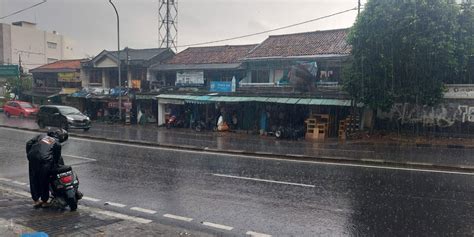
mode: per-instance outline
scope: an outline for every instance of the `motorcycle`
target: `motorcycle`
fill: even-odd
[[[184,121],[178,119],[177,117],[173,115],[173,116],[170,117],[166,123],[166,128],[169,129],[173,127],[184,127]]]
[[[83,195],[78,189],[79,185],[79,180],[77,176],[73,171],[71,166],[63,165],[54,170],[50,177],[50,190],[53,198],[51,202],[52,207],[53,206],[64,210],[68,205],[71,211],[76,211],[78,204],[78,200],[82,199]]]
[[[297,140],[300,138],[305,136],[305,128],[303,127],[296,128],[291,126],[280,126],[275,132],[275,137],[278,139],[286,139]]]

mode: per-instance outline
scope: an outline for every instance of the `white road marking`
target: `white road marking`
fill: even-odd
[[[133,208],[129,208],[132,210],[141,212],[151,214],[153,214],[158,213],[156,211],[148,209],[146,209],[138,207],[131,207]]]
[[[94,198],[90,197],[84,196],[81,198],[84,200],[95,202],[99,202],[101,200],[99,199]]]
[[[123,208],[124,207],[126,207],[126,205],[118,203],[110,202],[105,202],[106,206],[107,205]]]
[[[270,180],[254,178],[245,177],[228,175],[220,174],[212,174],[212,175],[220,177],[232,178],[239,179],[257,181],[264,182],[281,184],[298,186],[315,188],[315,185],[304,184],[298,183],[287,182]]]
[[[27,183],[16,181],[12,181],[12,183],[20,185],[27,185]]]
[[[137,217],[131,216],[123,214],[110,211],[93,208],[82,206],[81,205],[81,209],[87,210],[101,214],[113,217],[125,220],[127,220],[142,224],[147,224],[152,222],[153,221],[148,219]]]
[[[180,216],[169,214],[164,214],[166,215],[162,215],[165,217],[178,220],[190,222],[194,219],[191,218]]]
[[[0,182],[1,181],[11,182],[13,180],[6,178],[0,178]]]
[[[63,156],[75,158],[77,159],[81,159],[91,161],[96,161],[98,160],[94,159],[86,157],[71,155],[66,155],[68,154],[64,155],[63,153]]]
[[[248,231],[247,233],[246,231],[246,235],[249,235],[253,237],[272,237],[272,235],[265,234],[252,231]]]
[[[220,229],[229,230],[229,231],[233,229],[234,228],[229,226],[218,224],[217,224],[209,222],[202,222],[203,225],[211,227]]]
[[[138,148],[144,148],[154,150],[171,151],[175,151],[184,153],[195,154],[209,154],[218,156],[235,157],[250,159],[275,160],[273,161],[289,162],[300,163],[315,164],[335,166],[358,167],[362,168],[381,169],[389,170],[410,171],[418,172],[435,173],[447,174],[464,175],[474,176],[474,172],[464,172],[450,171],[438,170],[424,169],[414,168],[392,167],[385,166],[365,165],[355,164],[341,163],[321,161],[294,160],[279,158],[275,158],[255,156],[249,155],[229,154],[217,152],[201,151],[197,151],[183,150],[171,148],[157,147],[144,145],[140,145],[128,144],[124,142],[119,142],[103,141],[92,139],[86,139],[74,137],[71,137],[70,140],[76,140],[90,142],[94,142],[98,143],[115,145]],[[37,134],[39,132],[26,131],[17,129],[0,127],[0,129],[9,130],[26,133]],[[334,157],[319,156],[320,158],[329,159],[334,158]],[[342,159],[345,157],[336,157]]]
[[[114,212],[110,211],[103,210],[95,208],[88,207],[81,205],[80,204],[80,209],[87,210],[105,215],[115,217],[120,219],[127,220],[143,224],[147,224],[152,222],[152,220],[136,217],[131,216]],[[29,197],[31,196],[31,194],[27,192],[17,190],[1,186],[0,185],[0,189],[10,192],[15,193],[22,196]],[[85,198],[84,196],[83,199]]]

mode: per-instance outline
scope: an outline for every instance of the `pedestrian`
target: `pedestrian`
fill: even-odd
[[[48,205],[49,195],[49,176],[52,170],[57,168],[60,165],[65,165],[61,155],[61,143],[69,138],[66,130],[55,128],[49,128],[47,134],[41,134],[28,141],[26,145],[26,151],[29,164],[29,176],[31,196],[34,202],[34,207],[45,207]]]

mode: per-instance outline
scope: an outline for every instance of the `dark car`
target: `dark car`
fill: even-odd
[[[80,112],[80,111],[73,107],[67,106],[47,105],[40,107],[37,117],[37,123],[40,128],[43,128],[47,126],[57,127],[66,129],[82,129],[85,131],[89,130],[91,126],[90,118]]]

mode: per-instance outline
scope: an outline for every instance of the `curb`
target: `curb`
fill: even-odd
[[[344,163],[364,165],[371,165],[378,166],[383,165],[393,167],[415,168],[432,170],[455,171],[474,172],[474,166],[458,165],[444,165],[427,163],[411,162],[400,162],[377,159],[360,159],[348,157],[312,156],[297,154],[280,154],[265,152],[255,152],[240,150],[224,150],[220,149],[187,145],[178,145],[163,143],[156,143],[144,141],[117,139],[106,137],[102,137],[80,134],[70,133],[70,137],[84,138],[99,141],[106,141],[120,143],[124,143],[136,145],[165,148],[203,152],[211,152],[223,154],[247,156],[255,156],[267,158],[274,158],[305,161],[315,161],[333,163]],[[0,127],[27,131],[42,132],[41,129],[24,128],[4,125],[0,125]],[[449,148],[458,148],[458,146],[452,146]]]
[[[379,145],[391,147],[395,147],[404,148],[408,147],[427,148],[433,147],[436,146],[434,144],[426,143],[385,143],[365,142],[355,142],[353,143],[349,142],[346,144],[350,145],[359,146],[375,146]],[[440,148],[455,149],[474,149],[474,146],[469,145],[455,144],[444,144],[440,145],[436,145]]]

